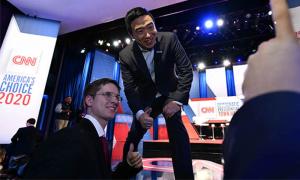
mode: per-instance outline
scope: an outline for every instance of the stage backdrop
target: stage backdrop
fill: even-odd
[[[294,25],[294,30],[296,31],[298,39],[299,37],[300,39],[300,1],[298,0],[288,0],[290,11],[292,19],[293,27]]]
[[[27,118],[38,118],[38,116],[50,65],[54,49],[59,28],[59,22],[48,20],[23,16],[13,16],[10,23],[0,51],[0,112],[1,116],[0,121],[0,144],[6,144],[11,142],[10,139],[19,128],[25,126]]]

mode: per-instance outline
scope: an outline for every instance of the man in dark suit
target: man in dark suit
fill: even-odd
[[[249,57],[248,62],[248,68],[246,72],[243,87],[243,92],[245,96],[245,103],[237,112],[231,121],[224,143],[224,179],[300,179],[300,146],[299,139],[300,125],[299,121],[300,99],[300,85],[299,81],[300,73],[300,44],[295,35],[288,9],[287,1],[283,0],[271,0],[271,5],[273,14],[273,18],[276,23],[275,27],[276,31],[276,37],[260,45],[257,52]]]
[[[153,119],[162,113],[165,119],[171,147],[173,166],[176,178],[193,178],[193,173],[191,156],[189,138],[181,118],[181,106],[188,103],[192,79],[192,65],[177,37],[174,33],[164,32],[157,32],[152,15],[144,8],[138,7],[128,11],[125,20],[128,33],[136,40],[133,43],[122,50],[119,55],[123,80],[125,91],[129,106],[134,114],[134,119],[124,147],[124,156],[129,148],[129,144],[133,142],[136,149],[139,142],[145,133],[153,125]]]
[[[116,113],[119,103],[121,99],[119,94],[120,88],[115,81],[104,77],[103,79],[97,80],[87,86],[84,95],[84,104],[87,113],[81,121],[73,127],[65,128],[51,136],[37,151],[25,170],[25,178],[62,178],[66,179],[75,178],[98,178],[102,179],[111,178],[128,178],[133,175],[134,175],[142,169],[142,158],[137,152],[133,152],[133,146],[132,144],[124,162],[121,162],[117,167],[115,171],[111,171],[111,162],[109,158],[107,142],[105,138],[105,134],[104,129],[109,120],[113,119]]]
[[[13,148],[12,156],[27,155],[31,155],[35,149],[42,140],[42,136],[40,130],[34,127],[36,120],[33,118],[29,118],[26,123],[26,127],[20,128],[19,128],[17,132],[11,139],[12,144]]]
[[[42,140],[42,135],[39,129],[38,129],[34,127],[36,120],[33,118],[29,118],[26,123],[26,127],[19,128],[18,130],[11,139],[12,143],[8,146],[7,151],[7,153],[5,161],[5,168],[12,173],[17,173],[13,171],[18,171],[18,174],[19,175],[23,174],[22,173],[23,168],[20,168],[26,165],[26,164],[33,153],[41,142]],[[20,167],[19,172],[18,170]]]

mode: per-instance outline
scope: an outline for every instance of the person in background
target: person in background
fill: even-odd
[[[9,146],[7,156],[8,164],[6,168],[7,168],[7,170],[12,172],[12,174],[17,173],[16,175],[22,175],[23,171],[23,169],[34,152],[42,141],[43,139],[42,134],[40,130],[34,127],[36,120],[33,118],[31,118],[26,121],[26,127],[19,128],[18,130],[11,139],[11,143]]]
[[[260,45],[257,52],[249,57],[248,62],[248,68],[245,75],[243,86],[243,90],[245,97],[245,103],[236,113],[232,119],[223,144],[224,150],[224,179],[300,179],[300,173],[299,169],[300,163],[300,145],[299,140],[300,124],[299,120],[300,98],[300,85],[299,81],[300,73],[300,44],[293,28],[286,0],[270,0],[275,24],[276,37]]]
[[[55,127],[56,131],[57,131],[63,128],[67,127],[70,120],[71,115],[72,111],[71,109],[72,97],[68,96],[69,97],[65,97],[63,102],[62,103],[58,103],[55,108],[55,111],[57,115],[55,123]]]
[[[18,130],[11,139],[12,144],[13,148],[11,156],[27,155],[30,156],[42,141],[42,134],[40,130],[35,127],[34,126],[36,122],[37,121],[33,118],[31,118],[26,121],[26,127],[19,128]]]
[[[45,141],[34,155],[26,168],[24,177],[29,179],[34,178],[50,178],[71,179],[78,178],[82,179],[89,178],[98,179],[123,178],[129,178],[139,172],[142,168],[142,159],[138,152],[134,152],[133,144],[131,144],[125,161],[119,163],[114,171],[111,170],[111,162],[108,150],[108,143],[106,139],[104,130],[108,122],[113,119],[117,111],[118,106],[121,100],[120,95],[120,88],[116,81],[107,78],[103,78],[93,82],[86,87],[83,100],[86,114],[80,122],[71,127],[64,128],[51,136]]]
[[[192,165],[191,152],[189,139],[187,131],[181,119],[181,109],[183,105],[188,103],[189,95],[193,76],[193,72],[191,63],[176,35],[170,32],[157,32],[153,16],[145,9],[141,7],[137,7],[128,11],[125,18],[126,27],[128,32],[135,41],[126,47],[120,52],[119,56],[125,93],[130,107],[134,115],[134,119],[124,147],[123,156],[125,160],[130,143],[134,143],[135,149],[137,149],[138,144],[146,132],[153,125],[153,119],[162,113],[166,121],[167,128],[172,155],[173,166],[176,178],[185,179],[193,179],[194,177]]]

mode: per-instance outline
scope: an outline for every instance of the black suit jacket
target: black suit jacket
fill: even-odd
[[[131,110],[135,113],[139,110],[143,109],[148,106],[150,106],[158,92],[169,99],[167,100],[174,100],[186,104],[188,103],[189,93],[193,76],[191,63],[177,37],[174,33],[164,32],[158,32],[154,52],[155,84],[152,80],[142,53],[135,41],[122,50],[119,55],[124,86],[125,93]]]
[[[289,178],[300,179],[300,173],[299,169],[300,165],[300,145],[299,141],[300,125],[299,113],[300,111],[300,94],[288,92],[278,92],[264,95],[253,99],[243,105],[236,113],[231,121],[228,131],[225,135],[224,145],[224,158],[225,162],[224,169],[224,179],[252,179],[254,178],[265,179],[269,178],[274,179],[284,179]]]
[[[66,128],[56,133],[44,142],[33,156],[25,170],[24,178],[29,178],[100,178],[112,178],[119,177],[126,178],[138,172],[139,170],[132,168],[126,163],[121,163],[117,166],[116,171],[112,172],[110,165],[105,162],[103,148],[96,130],[92,123],[88,119],[83,119],[79,124],[72,127]]]
[[[31,155],[35,149],[42,140],[42,136],[40,131],[34,127],[33,126],[29,126],[27,127],[19,128],[17,132],[11,139],[13,147],[12,146],[13,150],[12,155],[15,156],[24,154],[29,155]]]

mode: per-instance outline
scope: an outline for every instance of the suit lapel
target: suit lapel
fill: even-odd
[[[160,44],[160,37],[158,32],[158,37],[157,37],[155,46],[154,47],[154,66],[155,78],[157,81],[158,73],[157,75],[158,71],[159,63],[160,63],[163,51],[162,50],[160,46],[161,42]]]
[[[136,58],[133,58],[135,62],[139,68],[148,79],[152,79],[151,78],[146,62],[144,57],[140,49],[139,48],[138,44],[135,41],[133,44],[133,49],[134,57]]]
[[[110,163],[109,165],[107,164],[106,163],[104,155],[104,151],[103,148],[104,148],[100,142],[100,139],[97,132],[95,127],[94,126],[89,120],[84,118],[80,124],[82,129],[84,129],[90,136],[92,142],[94,142],[94,146],[92,147],[95,147],[97,152],[97,156],[94,157],[97,158],[98,156],[98,162],[101,162],[102,166],[102,167],[106,167],[106,171],[102,170],[105,176],[109,175],[110,173]]]

